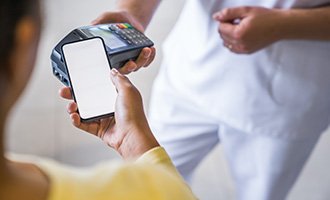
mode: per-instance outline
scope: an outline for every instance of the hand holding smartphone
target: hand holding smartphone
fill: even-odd
[[[65,44],[62,47],[63,56],[69,80],[74,101],[77,103],[78,111],[82,121],[91,121],[110,116],[114,114],[115,104],[117,93],[115,87],[110,78],[111,65],[110,66],[103,39],[99,37],[89,39]]]
[[[117,150],[122,157],[129,159],[136,158],[153,148],[159,146],[158,142],[154,137],[148,124],[143,108],[143,103],[142,98],[139,92],[132,84],[127,77],[121,74],[117,71],[111,71],[107,56],[104,48],[104,44],[101,38],[95,38],[62,45],[62,50],[69,81],[71,88],[65,88],[66,92],[60,94],[67,99],[74,98],[75,104],[69,104],[68,109],[73,125],[80,129],[99,137],[107,144]],[[117,116],[111,117],[114,113],[116,101],[117,99]],[[117,95],[116,86],[120,95]]]

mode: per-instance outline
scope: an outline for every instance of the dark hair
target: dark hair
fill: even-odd
[[[14,46],[15,32],[16,27],[19,22],[24,16],[35,13],[37,5],[38,0],[0,0],[0,32],[1,30],[0,39],[0,73],[6,73],[7,69],[6,68],[8,64],[8,60]]]

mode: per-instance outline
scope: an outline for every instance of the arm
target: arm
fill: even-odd
[[[286,39],[323,40],[330,40],[330,7],[326,7],[309,9],[270,9],[259,7],[237,7],[235,8],[228,8],[214,14],[213,18],[219,22],[219,27],[218,31],[226,46],[235,53],[253,53],[275,42]],[[233,23],[237,22],[238,19],[240,23]]]
[[[282,27],[283,32],[279,39],[294,39],[317,40],[330,40],[330,7],[321,7],[323,8],[305,9],[299,9],[283,10],[282,13],[283,22]]]

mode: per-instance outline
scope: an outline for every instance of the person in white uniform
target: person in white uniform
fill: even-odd
[[[189,181],[194,170],[201,161],[220,141],[223,145],[237,189],[237,199],[246,200],[283,200],[290,190],[323,131],[328,127],[330,116],[330,14],[329,0],[289,0],[285,1],[277,0],[188,0],[176,24],[164,45],[164,60],[154,85],[150,110],[150,123],[157,138],[166,149],[180,172]],[[100,23],[124,20],[138,27],[144,32],[159,2],[158,0],[126,0],[118,2],[118,12],[108,12],[99,17],[94,23]],[[151,62],[147,61],[131,65],[131,72]]]

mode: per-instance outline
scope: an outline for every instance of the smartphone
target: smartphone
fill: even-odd
[[[117,94],[116,89],[111,80],[110,75],[111,70],[103,39],[98,37],[88,39],[64,44],[62,47],[63,56],[74,101],[77,103],[78,111],[82,121],[91,121],[114,115],[114,111]]]

